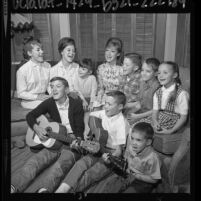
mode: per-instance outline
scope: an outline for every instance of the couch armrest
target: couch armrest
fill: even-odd
[[[168,174],[169,182],[171,190],[173,193],[175,190],[176,186],[181,185],[186,183],[190,183],[190,128],[186,128],[183,134],[181,142],[177,150],[173,156],[171,161],[170,164]]]

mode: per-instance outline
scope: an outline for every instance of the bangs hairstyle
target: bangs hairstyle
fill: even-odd
[[[86,58],[82,59],[79,63],[80,67],[88,69],[89,71],[93,71],[93,67],[92,60],[89,58]]]
[[[30,58],[29,54],[28,56],[28,51],[31,51],[33,49],[33,45],[38,45],[40,48],[42,45],[39,39],[33,38],[33,36],[29,36],[31,37],[24,38],[23,45],[23,55],[24,59],[29,60]]]
[[[172,67],[173,72],[176,73],[177,73],[177,77],[175,78],[176,86],[174,91],[172,92],[171,93],[169,97],[169,101],[172,102],[174,102],[176,100],[177,94],[178,89],[181,84],[182,84],[180,78],[179,71],[179,67],[177,63],[172,61],[165,61],[161,63],[161,65],[163,64],[170,65],[168,66]]]
[[[148,58],[144,61],[147,65],[151,66],[153,71],[156,72],[158,71],[158,68],[160,64],[160,61],[156,58]]]
[[[65,79],[61,77],[54,77],[50,80],[50,84],[51,83],[58,80],[59,82],[60,80],[65,87],[69,87],[68,81]]]
[[[76,51],[76,47],[74,39],[69,37],[65,37],[61,39],[60,38],[58,45],[58,49],[60,56],[61,54],[61,52],[69,45],[73,45],[75,49],[75,53]]]
[[[142,66],[142,56],[140,54],[136,53],[128,53],[126,54],[125,54],[124,58],[127,58],[131,60],[133,64],[134,64],[139,67],[140,70]]]
[[[106,93],[107,96],[111,96],[112,97],[116,100],[117,104],[122,104],[124,107],[126,103],[126,97],[124,93],[120,91],[118,91],[112,90],[114,91],[110,91]]]
[[[131,133],[132,131],[132,133],[136,131],[137,131],[141,132],[145,134],[145,138],[147,139],[151,139],[152,140],[154,135],[154,131],[152,126],[151,125],[151,124],[144,122],[140,122],[136,124],[133,126]]]
[[[123,43],[121,39],[117,37],[112,37],[108,39],[105,46],[105,49],[111,46],[113,46],[117,48],[117,52],[121,55],[117,56],[117,64],[120,65],[122,64],[124,55],[123,48]]]

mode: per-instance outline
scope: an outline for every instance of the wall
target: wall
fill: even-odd
[[[45,58],[47,60],[59,60],[60,58],[57,47],[59,39],[66,36],[72,36],[75,40],[81,55],[79,56],[86,56],[86,54],[90,54],[96,60],[101,60],[103,57],[104,42],[105,43],[107,37],[116,35],[122,38],[125,42],[125,52],[132,51],[137,51],[140,53],[145,54],[145,57],[150,56],[154,56],[161,60],[176,60],[178,64],[186,67],[190,67],[190,14],[153,14],[153,16],[140,14],[93,14],[92,19],[89,14],[62,14],[64,13],[44,14],[25,14],[33,19],[35,26],[34,32],[26,33],[17,33],[11,41],[11,55],[12,61],[18,61],[22,60],[22,38],[28,35],[34,35],[40,38],[44,46]],[[153,40],[149,41],[150,37],[146,35],[147,39],[143,39],[143,34],[147,34],[147,29],[142,29],[140,33],[139,30],[144,26],[153,27],[152,33],[149,27],[149,31]],[[150,46],[151,55],[143,50],[145,43]],[[87,42],[87,40],[93,40],[93,44]],[[146,25],[144,24],[145,20],[148,20]],[[140,24],[140,20],[142,20],[142,24]]]

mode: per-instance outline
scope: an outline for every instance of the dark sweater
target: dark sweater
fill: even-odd
[[[78,137],[78,136],[82,138],[83,138],[84,126],[84,111],[82,105],[82,103],[80,99],[74,99],[70,97],[69,98],[69,105],[68,114],[70,125],[74,134]],[[49,98],[43,102],[37,107],[27,114],[26,119],[29,126],[33,129],[33,126],[36,122],[37,124],[36,119],[41,115],[49,114],[49,115],[51,119],[52,120],[56,122],[61,123],[61,120],[59,112],[57,108],[55,100],[53,98]]]

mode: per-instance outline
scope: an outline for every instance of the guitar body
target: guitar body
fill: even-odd
[[[50,149],[52,150],[56,150],[60,149],[63,144],[62,141],[57,140],[53,138],[49,138],[45,141],[41,141],[37,134],[30,128],[29,127],[26,136],[26,144],[31,148],[35,150],[39,150],[45,147]],[[45,116],[43,115],[41,115],[37,120],[38,125],[46,129],[47,128],[51,128],[51,129],[53,132],[58,134],[58,138],[60,137],[59,135],[66,135],[67,133],[66,127],[56,122],[49,122]]]
[[[71,149],[77,150],[79,152],[83,154],[86,154],[85,150],[86,151],[92,154],[96,154],[98,156],[103,152],[104,148],[104,147],[107,143],[108,136],[108,132],[102,128],[101,119],[91,116],[89,118],[90,135],[91,140],[82,140],[77,144],[71,145]]]
[[[106,144],[107,144],[108,136],[108,132],[102,128],[102,120],[98,118],[91,116],[90,115],[89,121],[89,125],[91,132],[92,135],[94,135],[94,140],[99,142],[100,144],[100,149],[101,151]]]
[[[70,147],[79,151],[79,147],[83,148],[85,150],[91,153],[97,153],[100,149],[100,144],[96,141],[82,140],[78,138],[73,134],[67,134],[67,130],[66,127],[56,122],[49,122],[47,118],[43,115],[41,115],[37,120],[38,125],[43,128],[47,130],[47,133],[48,139],[44,141],[41,141],[37,134],[30,128],[29,127],[26,136],[26,144],[33,150],[31,151],[36,151],[40,150],[45,147],[45,148],[53,150],[58,150],[62,147],[63,143],[71,144],[73,142],[72,141],[76,140],[80,143],[77,144],[80,146],[76,146]]]

